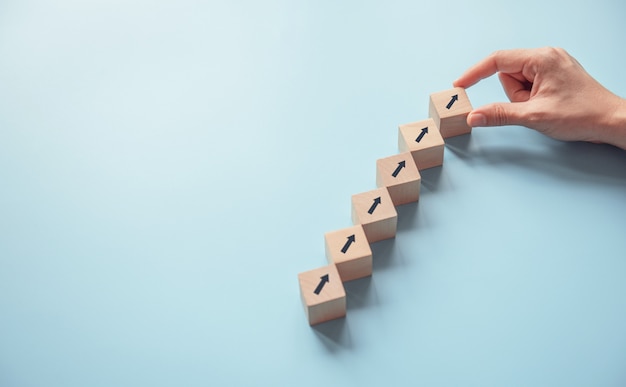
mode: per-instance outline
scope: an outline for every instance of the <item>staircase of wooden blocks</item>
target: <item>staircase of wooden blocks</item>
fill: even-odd
[[[472,108],[464,88],[455,88],[430,95],[428,119],[399,126],[398,137],[399,154],[377,160],[376,165],[376,183],[378,188],[352,196],[352,216],[353,226],[324,234],[325,248],[328,265],[298,274],[301,297],[309,324],[313,325],[346,316],[346,295],[343,282],[354,280],[372,275],[373,256],[370,244],[395,237],[396,233],[398,214],[395,207],[419,200],[421,179],[420,170],[440,166],[443,162],[445,138],[471,133],[471,129],[465,121]]]

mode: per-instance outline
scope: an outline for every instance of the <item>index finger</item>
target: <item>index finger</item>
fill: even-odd
[[[500,50],[494,52],[470,68],[455,81],[453,82],[453,86],[467,88],[488,77],[498,72],[509,73],[521,73],[524,68],[528,63],[532,56],[532,50],[524,49],[514,49],[512,50]]]

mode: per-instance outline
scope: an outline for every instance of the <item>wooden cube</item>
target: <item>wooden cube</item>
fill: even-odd
[[[397,213],[388,191],[386,187],[377,189],[352,196],[352,215],[353,223],[362,225],[368,242],[371,243],[395,237],[397,228]]]
[[[417,201],[419,200],[421,176],[412,156],[408,151],[400,154],[377,160],[377,168],[376,181],[378,187],[386,187],[395,206]]]
[[[335,265],[330,263],[330,265],[298,274],[301,297],[309,324],[313,325],[346,316],[346,296],[342,281]]]
[[[467,117],[472,108],[471,104],[464,89],[458,87],[453,89],[435,93],[430,95],[429,112],[429,116],[434,119],[435,123],[438,127],[444,139],[455,136],[471,133],[471,128],[467,123]]]
[[[361,224],[351,227],[325,234],[325,246],[326,256],[329,262],[335,264],[342,281],[348,281],[372,275],[372,252]]]
[[[400,152],[410,152],[418,169],[422,170],[442,165],[444,156],[444,141],[437,126],[432,118],[399,126],[398,145]]]

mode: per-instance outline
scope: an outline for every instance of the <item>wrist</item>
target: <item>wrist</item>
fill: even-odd
[[[626,150],[626,99],[621,98],[616,96],[616,102],[614,108],[610,112],[605,125],[602,125],[602,130],[600,134],[600,139],[601,141],[621,148]]]

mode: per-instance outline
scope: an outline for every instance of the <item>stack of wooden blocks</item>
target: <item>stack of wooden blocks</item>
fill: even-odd
[[[465,90],[460,88],[430,94],[429,119],[399,126],[398,140],[400,154],[377,160],[377,168],[376,177],[377,189],[352,196],[352,216],[353,226],[325,234],[325,250],[329,265],[298,274],[301,296],[309,324],[313,325],[346,316],[346,295],[343,282],[354,280],[372,275],[373,257],[370,244],[396,236],[398,214],[394,207],[419,200],[421,180],[420,170],[442,165],[444,153],[444,138],[471,133],[471,129],[466,122],[467,115],[472,109]]]

